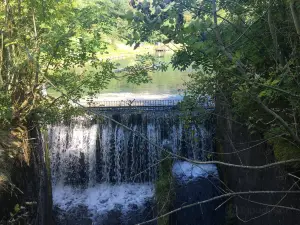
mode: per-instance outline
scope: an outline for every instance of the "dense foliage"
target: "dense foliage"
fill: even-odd
[[[187,97],[196,102],[207,96],[217,99],[218,107],[231,108],[234,113],[226,115],[231,120],[239,120],[247,125],[250,131],[263,133],[267,139],[272,137],[276,155],[282,159],[292,158],[299,154],[300,138],[299,132],[300,108],[300,2],[296,0],[161,0],[142,1],[130,0],[128,6],[127,1],[119,0],[107,1],[59,0],[2,0],[0,7],[0,156],[0,188],[4,179],[2,173],[10,170],[9,159],[18,159],[30,163],[29,124],[41,125],[67,118],[83,112],[73,104],[86,95],[93,96],[105,87],[111,79],[127,78],[127,82],[140,83],[149,81],[148,72],[157,68],[166,69],[165,65],[158,65],[156,60],[150,55],[140,57],[136,65],[124,69],[122,73],[115,73],[116,65],[110,61],[99,60],[98,56],[107,52],[107,43],[103,37],[108,34],[118,39],[125,39],[136,48],[143,42],[154,42],[158,41],[169,44],[175,51],[172,61],[173,68],[184,70],[191,66],[197,71],[191,74],[192,81],[188,84]],[[59,92],[58,96],[46,95],[45,90],[51,88]],[[161,188],[166,188],[166,184],[161,184]]]
[[[107,37],[114,39],[120,39],[119,33],[125,30],[127,23],[118,17],[116,10],[123,11],[130,6],[122,1],[91,0],[87,1],[77,0],[46,1],[42,0],[3,0],[0,5],[0,200],[2,205],[3,196],[12,194],[17,197],[23,191],[14,187],[26,188],[26,184],[36,183],[37,190],[47,182],[49,175],[43,174],[44,168],[49,166],[47,155],[47,149],[43,149],[40,143],[39,130],[48,124],[61,121],[86,112],[82,107],[78,107],[78,101],[83,98],[89,96],[89,100],[106,87],[112,79],[125,79],[129,82],[136,84],[149,82],[148,72],[157,69],[165,70],[167,66],[158,63],[156,59],[150,55],[138,56],[136,64],[122,69],[117,74],[116,65],[113,61],[99,59],[107,52],[109,42]],[[21,199],[9,200],[9,205],[0,210],[0,217],[17,222],[24,219],[14,208],[14,203],[23,207],[24,203]],[[32,199],[38,202],[38,211],[33,213],[33,217],[40,218],[34,224],[43,223],[43,214],[47,214],[43,207],[46,200],[40,196],[44,193],[39,192],[38,199]],[[31,175],[27,178],[27,172],[31,170]],[[24,224],[31,224],[27,220],[27,216]],[[39,173],[39,178],[33,175]],[[35,193],[29,193],[32,198]],[[51,206],[47,206],[51,211]]]
[[[11,157],[23,151],[23,157],[28,163],[28,142],[27,125],[30,120],[34,120],[36,124],[45,124],[57,121],[82,113],[82,112],[74,103],[84,96],[93,96],[105,87],[111,79],[125,78],[130,82],[137,84],[149,81],[148,72],[157,68],[166,69],[163,64],[158,65],[153,57],[149,55],[139,57],[135,65],[125,68],[122,73],[115,73],[116,64],[110,61],[99,60],[99,55],[106,53],[107,43],[102,37],[106,35],[112,35],[119,18],[112,16],[120,1],[84,1],[70,0],[56,1],[30,0],[25,1],[9,0],[2,3],[0,7],[0,30],[1,34],[0,45],[0,91],[0,126],[16,139],[11,149],[20,149],[12,156],[11,151],[0,150]],[[50,88],[56,91],[57,95],[47,95],[46,90]]]
[[[300,57],[299,53],[300,43],[300,1],[288,0],[261,1],[195,0],[154,0],[152,1],[132,1],[133,10],[127,13],[127,17],[131,23],[134,35],[129,38],[129,43],[147,41],[151,34],[158,32],[164,37],[163,43],[174,43],[176,51],[172,61],[173,66],[183,70],[192,65],[197,72],[191,75],[193,81],[188,84],[188,96],[194,99],[202,96],[209,95],[217,99],[221,106],[232,108],[236,117],[248,126],[250,130],[262,133],[269,138],[277,137],[293,145],[300,146],[299,134],[300,104],[299,100],[300,92],[299,79]]]

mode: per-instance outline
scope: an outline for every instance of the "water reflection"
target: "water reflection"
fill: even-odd
[[[181,93],[184,88],[184,83],[189,80],[188,75],[192,70],[189,70],[182,72],[178,70],[174,70],[169,64],[168,70],[164,72],[158,71],[149,73],[152,79],[149,83],[138,85],[127,83],[126,79],[120,80],[112,80],[106,89],[101,91],[101,93],[96,97],[102,100],[109,101],[113,100],[134,99],[181,99]],[[114,61],[119,64],[121,69],[129,65],[133,65],[135,61],[135,58],[126,58]],[[171,59],[172,54],[165,54],[160,56],[160,61],[165,61],[163,62],[169,63]]]
[[[100,93],[93,99],[96,100],[108,101],[129,100],[135,99],[138,100],[178,100],[182,98],[182,91],[185,87],[184,83],[189,80],[188,74],[193,71],[189,69],[183,72],[178,70],[174,70],[170,64],[168,68],[165,72],[157,71],[148,73],[151,76],[152,80],[151,82],[145,84],[135,85],[137,84],[128,83],[126,79],[117,80],[113,79],[109,84],[106,89],[100,91]],[[119,68],[124,68],[127,66],[133,65],[135,62],[135,57],[127,58],[115,60],[113,61],[119,64]],[[159,60],[164,62],[168,64],[171,60],[172,55],[170,53],[162,54],[160,52]],[[50,96],[58,97],[60,93],[50,88],[47,91]],[[84,102],[90,98],[87,96],[80,100]],[[82,72],[83,68],[77,68],[78,72]]]

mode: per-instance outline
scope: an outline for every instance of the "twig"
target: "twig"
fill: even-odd
[[[282,202],[287,195],[287,192],[275,205],[271,205],[269,204],[263,203],[256,201],[251,200],[243,198],[242,196],[239,196],[240,198],[249,202],[257,204],[262,205],[269,207],[272,207],[272,209],[268,210],[268,211],[257,216],[251,218],[247,220],[243,220],[237,215],[238,218],[244,222],[249,222],[253,220],[257,219],[266,215],[272,212],[276,207],[277,206]],[[299,180],[295,182],[294,183],[291,187],[290,187],[288,191],[290,191],[293,187],[297,185],[297,184],[300,180]]]
[[[203,150],[200,151],[206,152],[211,154],[220,155],[230,155],[246,151],[258,146],[262,144],[267,142],[272,139],[283,136],[284,135],[285,135],[285,133],[283,134],[277,135],[275,136],[260,142],[256,144],[246,148],[239,150],[238,150],[234,152],[224,152],[226,153],[218,152],[214,152]]]
[[[289,126],[285,120],[284,122],[284,119],[279,115],[275,112],[269,108],[258,98],[256,98],[256,102],[260,104],[263,109],[268,113],[274,116],[280,123],[290,134],[295,141],[299,144],[300,144],[300,139]]]
[[[159,164],[165,160],[169,158],[169,156],[168,156],[164,158],[156,163],[155,163],[151,165],[146,169],[135,175],[129,178],[129,180],[133,180],[138,176],[143,173],[147,171],[153,167]]]
[[[233,198],[233,196],[232,196],[220,204],[216,209],[215,207],[215,212],[217,210],[223,205]]]

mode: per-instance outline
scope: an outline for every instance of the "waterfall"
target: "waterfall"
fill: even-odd
[[[53,181],[53,185],[61,184],[93,186],[97,183],[128,183],[151,182],[155,181],[157,174],[157,166],[152,166],[160,160],[161,150],[122,126],[118,125],[111,121],[96,121],[87,119],[73,120],[69,125],[61,124],[55,125],[49,128],[50,143]],[[151,141],[176,153],[194,159],[204,159],[206,151],[211,151],[211,132],[200,126],[196,126],[184,127],[181,121],[175,117],[171,117],[166,113],[160,114],[144,114],[120,115],[114,116],[118,121],[129,127],[136,132],[146,137]]]
[[[178,154],[194,159],[204,160],[207,151],[212,151],[212,131],[205,128],[201,125],[192,125],[188,126],[182,122],[177,114],[148,112],[142,114],[112,115],[114,119],[130,128],[133,132],[111,121],[105,120],[97,120],[89,118],[80,118],[73,120],[67,124],[63,123],[50,126],[48,130],[51,162],[54,204],[64,210],[68,210],[77,205],[86,205],[95,215],[111,209],[117,204],[121,204],[124,210],[129,208],[134,204],[140,204],[153,196],[153,184],[157,177],[159,163],[161,159],[161,150],[135,133],[145,136],[150,141]]]

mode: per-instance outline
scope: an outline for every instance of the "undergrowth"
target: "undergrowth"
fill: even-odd
[[[283,161],[293,159],[299,159],[300,157],[300,151],[298,147],[288,141],[281,139],[277,138],[279,139],[274,139],[268,143],[272,144],[275,156],[277,161]],[[293,169],[296,169],[300,168],[300,163],[294,162],[296,163],[293,163],[289,164],[289,167]]]
[[[157,206],[157,211],[158,216],[162,215],[168,212],[169,212],[171,206],[174,193],[173,191],[173,187],[172,168],[173,162],[172,158],[168,158],[167,159],[169,153],[163,153],[163,154],[162,158],[167,158],[165,160],[161,161],[159,168],[159,176],[157,181],[156,182],[155,187],[155,191]],[[158,219],[158,225],[168,225],[169,223],[169,218],[170,217],[166,216],[165,217]]]

